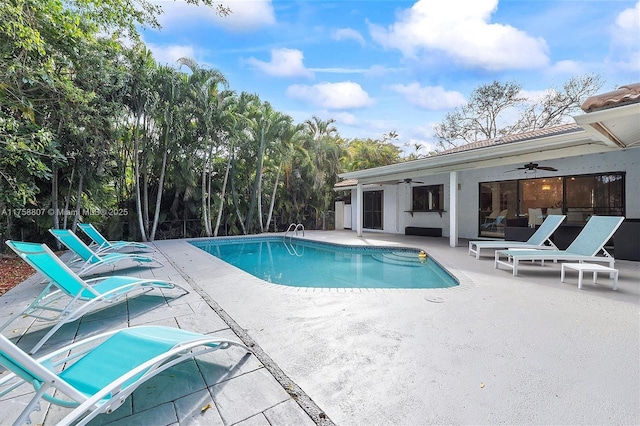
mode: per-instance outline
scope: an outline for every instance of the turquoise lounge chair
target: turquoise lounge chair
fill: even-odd
[[[34,359],[0,334],[0,363],[9,370],[0,381],[0,397],[25,384],[32,385],[36,393],[13,424],[30,423],[30,413],[39,410],[40,399],[72,410],[58,425],[78,424],[84,425],[101,413],[109,414],[121,406],[132,392],[151,378],[177,364],[209,352],[234,346],[241,348],[248,353],[252,353],[247,347],[235,341],[218,339],[213,337],[170,327],[147,326],[111,331],[68,345],[42,358]],[[4,417],[2,421],[12,421]]]
[[[480,258],[480,249],[508,249],[512,248],[523,249],[558,249],[550,239],[551,236],[567,216],[563,215],[549,215],[531,237],[526,241],[469,241],[469,255],[475,254],[477,260]],[[544,245],[548,243],[550,245]]]
[[[31,349],[31,353],[35,353],[57,330],[65,324],[73,322],[89,312],[105,306],[123,302],[128,297],[148,292],[155,289],[179,289],[186,294],[187,290],[172,282],[154,279],[142,279],[134,277],[120,276],[101,277],[84,280],[77,275],[66,265],[44,244],[10,241],[5,243],[25,261],[44,276],[48,282],[45,288],[28,306],[16,313],[0,327],[2,331],[17,318],[27,316],[46,321],[57,321],[54,325],[38,343]]]
[[[142,263],[156,262],[161,266],[163,264],[153,257],[130,253],[97,253],[88,246],[74,233],[70,230],[64,229],[49,229],[50,233],[56,237],[59,241],[75,254],[77,258],[72,259],[72,263],[80,262],[84,262],[79,268],[78,275],[83,275],[98,267],[115,263],[125,260],[130,260]]]
[[[625,217],[605,216],[592,216],[580,233],[566,250],[520,250],[516,249],[506,250],[496,250],[494,267],[497,269],[501,265],[511,268],[515,277],[518,272],[519,261],[533,261],[540,260],[543,264],[545,260],[562,261],[571,261],[580,263],[587,262],[607,262],[612,269],[616,260],[603,248],[623,221]],[[604,256],[597,256],[602,251]],[[500,258],[506,256],[506,261]]]
[[[147,245],[142,243],[130,241],[109,241],[91,224],[79,223],[78,226],[93,242],[89,247],[93,249],[98,253],[101,253],[111,251],[116,251],[121,249],[130,247],[135,249],[146,250],[151,248]]]

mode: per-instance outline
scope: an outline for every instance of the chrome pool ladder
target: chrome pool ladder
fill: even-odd
[[[293,235],[298,236],[298,230],[301,229],[302,231],[302,236],[304,236],[304,227],[302,224],[298,224],[292,223],[289,227],[285,233],[283,237],[283,242],[286,248],[290,255],[294,255],[299,257],[303,255],[297,252],[296,248],[294,246],[292,241]],[[289,236],[289,241],[287,245],[287,236]]]
[[[290,224],[283,238],[284,240],[291,231],[291,235],[289,235],[290,241],[293,236],[293,234],[298,235],[298,230],[301,229],[302,231],[302,236],[304,236],[304,232],[305,230],[303,224],[299,223],[300,224],[291,223],[293,224]]]

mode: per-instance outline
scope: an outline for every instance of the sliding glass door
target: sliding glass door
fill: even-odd
[[[364,204],[363,202],[363,227],[366,229],[382,229],[383,191],[367,191],[363,193]]]

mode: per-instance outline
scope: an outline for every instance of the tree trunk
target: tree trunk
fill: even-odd
[[[148,139],[147,135],[149,134],[148,125],[148,120],[146,117],[143,121],[143,135],[143,143],[144,145],[142,149],[143,155],[141,159],[143,185],[142,204],[143,214],[144,234],[148,236],[149,234],[149,222],[150,224],[149,215],[149,191],[148,187],[149,179],[149,174],[147,165],[146,152],[146,148],[148,144]]]
[[[202,174],[201,184],[202,206],[202,216],[203,224],[205,228],[205,232],[207,237],[211,237],[212,235],[211,224],[209,220],[209,216],[208,212],[206,183],[207,171],[213,149],[213,145],[214,144],[210,143],[208,152],[203,165]]]
[[[138,117],[136,125],[133,132],[134,136],[134,170],[135,192],[136,210],[138,218],[138,222],[140,230],[141,238],[143,242],[147,242],[147,236],[145,232],[143,216],[142,211],[142,207],[140,185],[139,148],[139,144],[137,132],[140,118]]]
[[[265,147],[265,134],[264,127],[262,125],[260,135],[260,142],[257,162],[256,171],[256,175],[253,186],[253,191],[250,204],[245,228],[250,230],[254,227],[252,225],[254,213],[256,207],[256,203],[259,203],[261,198],[259,191],[261,190],[260,185],[262,177],[262,166]],[[262,229],[262,218],[259,216],[260,226]]]
[[[220,205],[217,217],[216,223],[213,234],[214,237],[217,237],[223,211],[224,203],[226,188],[227,183],[230,169],[232,156],[230,152],[228,157],[223,183],[220,195]],[[233,151],[233,143],[231,146],[231,151]]]
[[[52,166],[52,188],[51,186],[52,196],[51,205],[53,210],[52,221],[52,225],[54,229],[59,229],[59,212],[58,210],[59,206],[58,191],[59,193],[58,182],[58,168],[54,161],[54,163]]]
[[[83,186],[83,180],[84,176],[83,173],[79,173],[79,180],[78,184],[77,197],[75,213],[71,229],[74,233],[76,232],[78,220],[80,216],[82,200]]]
[[[279,181],[280,172],[281,170],[282,162],[278,165],[277,171],[276,178],[271,198],[270,206],[268,215],[265,226],[267,232],[268,233],[270,221],[271,223],[272,214],[275,202],[276,193]],[[275,233],[275,229],[274,227],[274,231]]]
[[[166,166],[168,154],[168,125],[165,130],[164,141],[164,149],[161,170],[159,180],[158,191],[156,199],[154,215],[152,228],[149,240],[154,241],[159,219],[159,215],[160,211],[163,192],[164,181],[166,172]]]
[[[72,185],[75,172],[78,163],[74,163],[74,165],[69,182],[69,186],[66,199],[65,201],[65,205],[63,219],[63,224],[62,228],[67,230],[68,215],[70,204]]]
[[[236,212],[237,217],[243,232],[243,236],[247,234],[246,226],[245,228],[243,217],[242,219],[241,213],[239,209],[239,204],[237,196],[237,192],[235,186],[235,175],[234,173],[235,167],[231,166],[231,181],[232,197]],[[231,162],[235,163],[235,157]]]

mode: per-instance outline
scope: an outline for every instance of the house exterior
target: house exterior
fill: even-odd
[[[622,215],[628,218],[627,223],[640,222],[640,82],[587,99],[582,106],[584,113],[575,117],[573,123],[461,146],[422,159],[359,171],[340,174],[342,180],[334,188],[347,199],[336,203],[336,228],[349,228],[362,235],[363,230],[449,237],[451,247],[458,245],[458,239],[499,238],[526,239],[547,214],[564,214],[568,217],[559,232],[560,246],[569,244],[591,215]]]

